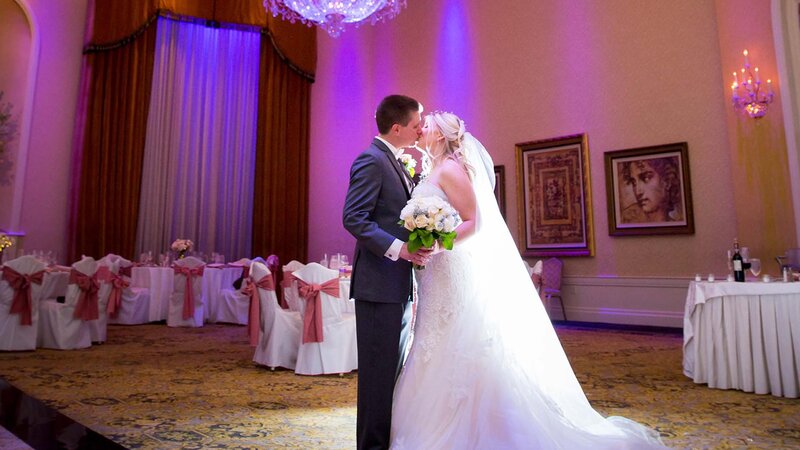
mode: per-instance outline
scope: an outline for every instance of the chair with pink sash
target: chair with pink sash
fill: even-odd
[[[74,349],[87,348],[91,346],[91,335],[89,321],[99,319],[99,304],[100,282],[97,275],[98,265],[92,257],[84,257],[79,261],[73,264],[66,296],[65,302],[61,303],[51,300],[41,302],[37,343],[37,347],[57,349]]]
[[[232,281],[223,279],[223,283],[217,296],[217,304],[213,316],[210,315],[209,321],[244,325],[248,325],[248,320],[250,304],[250,298],[241,292],[249,275],[251,260],[244,258],[228,265],[229,266],[237,267],[241,266],[242,270],[240,274],[243,278],[242,283],[239,289],[235,289]]]
[[[112,287],[108,304],[108,323],[113,324],[132,325],[149,323],[150,295],[150,289],[143,287],[133,287],[131,277],[134,264],[127,259],[116,256],[117,270],[111,277]]]
[[[92,343],[102,343],[106,342],[107,334],[109,298],[112,291],[116,295],[119,291],[114,288],[114,272],[117,271],[117,258],[106,256],[97,261],[98,269],[97,267],[96,277],[99,283],[98,298],[98,318],[94,320],[89,321],[89,326]]]
[[[202,292],[202,278],[205,264],[202,260],[190,256],[176,261],[173,265],[175,273],[175,289],[170,299],[167,320],[167,325],[171,327],[203,327],[205,314]]]
[[[251,317],[252,323],[260,323],[258,340],[253,359],[257,363],[271,368],[280,367],[295,369],[303,324],[300,313],[282,309],[278,304],[273,276],[265,264],[259,261],[254,261],[250,268],[250,281],[244,291],[250,295],[258,295],[258,317]]]
[[[45,264],[29,254],[6,262],[2,269],[0,280],[0,350],[35,350],[37,341],[39,310],[39,296],[37,291],[42,282],[45,272]]]
[[[298,287],[294,272],[305,267],[305,265],[296,260],[292,260],[287,264],[283,266],[282,286],[283,302],[289,310],[301,312],[303,306],[299,296]]]
[[[293,273],[297,280],[299,294],[304,304],[302,341],[299,348],[295,373],[306,375],[331,374],[335,373],[343,374],[357,369],[356,327],[355,314],[342,312],[339,294],[339,276],[338,271],[326,268],[316,263],[311,263]]]

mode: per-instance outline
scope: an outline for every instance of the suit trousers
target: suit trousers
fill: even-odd
[[[392,403],[395,384],[405,359],[412,315],[411,303],[381,303],[355,300],[356,316],[358,359],[357,434],[357,446],[358,450],[388,449],[390,442]]]

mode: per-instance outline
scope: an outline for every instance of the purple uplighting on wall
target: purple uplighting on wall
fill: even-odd
[[[446,0],[441,12],[441,21],[439,28],[436,56],[436,84],[433,89],[436,106],[453,112],[462,117],[468,112],[476,108],[477,83],[474,78],[479,71],[475,68],[474,44],[471,39],[474,34],[468,16],[467,6],[461,0]]]

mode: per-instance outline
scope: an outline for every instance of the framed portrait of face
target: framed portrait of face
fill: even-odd
[[[608,152],[604,154],[608,210],[609,236],[676,234],[694,234],[687,142],[669,144]]]
[[[516,144],[518,200],[520,223],[520,250],[524,257],[572,256],[594,256],[594,248],[591,187],[587,139],[585,134],[580,134]]]

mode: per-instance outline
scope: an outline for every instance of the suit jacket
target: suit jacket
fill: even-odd
[[[343,225],[357,240],[355,250],[351,283],[351,297],[357,300],[385,303],[398,303],[408,301],[412,288],[412,278],[411,263],[401,259],[393,261],[384,256],[395,238],[408,241],[409,232],[398,224],[400,213],[410,197],[410,192],[404,181],[403,169],[387,146],[378,139],[374,139],[370,147],[360,154],[353,162],[350,173],[350,182],[343,211]]]

